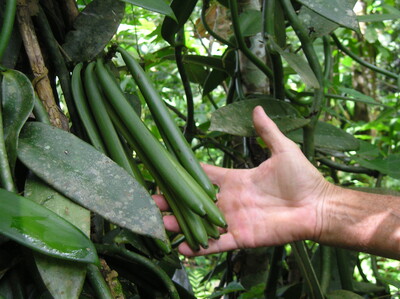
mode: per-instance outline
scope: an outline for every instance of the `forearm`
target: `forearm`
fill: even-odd
[[[322,212],[319,221],[320,229],[316,241],[324,244],[356,250],[397,259],[400,259],[400,197],[367,193],[332,186],[330,191],[321,207]]]

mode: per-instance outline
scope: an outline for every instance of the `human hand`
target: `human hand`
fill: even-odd
[[[239,248],[252,248],[256,247],[282,245],[293,241],[317,238],[320,233],[322,222],[322,213],[324,198],[331,186],[306,158],[297,145],[282,134],[274,123],[265,113],[261,107],[256,107],[253,112],[253,121],[257,132],[271,151],[271,157],[254,169],[229,169],[208,165],[202,165],[205,171],[213,183],[220,187],[217,196],[217,205],[224,215],[228,225],[227,229],[218,240],[209,240],[209,248],[194,252],[185,242],[179,246],[179,251],[185,255],[200,255],[231,250]],[[176,220],[173,216],[164,216],[164,223],[167,230],[180,231]],[[161,210],[166,210],[168,206],[161,196],[156,196],[155,199]]]

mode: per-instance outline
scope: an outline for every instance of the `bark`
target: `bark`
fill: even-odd
[[[271,248],[263,247],[262,248],[250,249],[241,251],[239,262],[240,264],[238,275],[243,286],[247,289],[262,283],[266,283],[268,275],[268,265],[270,260]],[[269,81],[265,74],[260,70],[242,54],[240,54],[240,70],[243,90],[245,95],[258,94],[269,94]],[[247,156],[250,167],[257,166],[266,159],[267,155],[259,145],[254,138],[236,139],[236,142],[240,142],[241,146],[244,150],[244,156]],[[247,38],[248,45],[252,52],[261,60],[266,61],[266,56],[265,47],[261,33]],[[250,10],[261,10],[260,0],[240,0],[238,3],[241,11]]]
[[[17,9],[17,19],[21,35],[30,64],[31,69],[34,77],[32,84],[40,99],[44,105],[49,116],[51,124],[68,131],[68,120],[57,105],[55,99],[48,75],[48,70],[45,65],[43,57],[31,18],[30,11],[26,0],[20,0]]]
[[[251,62],[243,55],[240,55],[240,62],[242,78],[243,89],[245,94],[269,94],[269,82],[267,78],[264,73],[260,70]],[[249,49],[261,60],[265,62],[266,60],[266,54],[264,40],[261,33],[259,33],[253,36],[248,37],[247,41]],[[241,0],[237,2],[242,11],[251,10],[261,10],[260,0]]]
[[[75,0],[58,0],[60,8],[64,11],[64,21],[66,25],[67,31],[72,29],[74,21],[79,14],[79,11]]]
[[[357,66],[353,72],[353,85],[354,89],[364,94],[375,98],[375,92],[376,88],[375,84],[376,80],[375,76],[375,72],[362,66]],[[359,47],[359,56],[371,63],[374,63],[375,57],[373,51],[373,47],[364,41],[363,36],[357,35],[357,39],[362,42]],[[355,102],[354,113],[353,120],[357,121],[360,120],[365,122],[369,122],[370,120],[368,108],[368,105],[363,103]],[[366,4],[362,1],[358,1],[357,5],[356,5],[354,10],[357,15],[362,15],[366,14]],[[360,23],[360,30],[364,35],[366,28],[366,23]],[[366,45],[366,47],[362,47],[361,45]],[[366,133],[371,133],[369,132],[363,132]]]

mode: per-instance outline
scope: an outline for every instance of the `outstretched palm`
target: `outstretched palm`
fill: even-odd
[[[316,200],[324,196],[329,184],[325,181],[320,173],[306,159],[296,144],[285,137],[276,126],[265,114],[261,107],[257,107],[254,111],[253,117],[256,130],[260,136],[271,150],[271,157],[256,168],[250,169],[228,169],[207,165],[203,166],[211,181],[220,188],[217,198],[219,207],[225,216],[228,226],[226,233],[222,234],[219,240],[210,240],[208,249],[203,249],[198,252],[193,252],[186,243],[182,243],[179,249],[185,255],[204,254],[242,248],[278,245],[302,239],[312,238],[317,235],[321,221],[319,217],[322,208],[323,200]],[[167,229],[177,230],[176,219],[168,217],[164,221]]]

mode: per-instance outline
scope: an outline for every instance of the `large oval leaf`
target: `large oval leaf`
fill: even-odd
[[[315,137],[314,141],[315,143],[315,147],[341,151],[351,151],[358,150],[360,145],[359,140],[354,137],[341,129],[334,126],[328,123],[322,122],[318,122],[315,129]],[[303,142],[303,134],[302,130],[295,130],[297,131],[290,132],[287,136],[296,142],[301,143]]]
[[[18,136],[20,131],[33,109],[34,103],[34,89],[29,79],[21,72],[14,70],[8,70],[1,73],[3,74],[1,89],[2,97],[4,140],[11,169],[14,169],[17,156],[16,152],[17,148]]]
[[[133,4],[134,5],[139,6],[145,9],[159,13],[167,16],[171,18],[176,21],[178,21],[177,20],[174,13],[171,8],[167,3],[162,0],[122,0],[122,1]]]
[[[368,159],[364,157],[356,156],[351,157],[358,163],[362,166],[371,169],[376,170],[382,173],[390,176],[397,179],[400,179],[400,167],[399,169],[400,161],[400,154],[392,154],[387,157],[379,157],[372,159]]]
[[[55,258],[40,254],[34,254],[36,265],[42,279],[47,289],[54,298],[67,299],[79,298],[86,276],[86,267],[84,264],[68,261],[62,261]],[[46,184],[37,177],[33,175],[28,178],[25,186],[25,196],[35,202],[46,207],[79,228],[86,236],[90,237],[90,212],[82,207],[74,203],[62,195]]]
[[[311,0],[299,0],[299,2],[318,14],[344,27],[357,31],[359,31],[359,28],[355,13],[353,11],[354,4],[354,0],[323,0],[319,1]]]
[[[175,35],[184,25],[189,18],[196,5],[197,0],[173,0],[171,4],[171,8],[176,16],[176,20],[170,17],[166,16],[162,24],[161,29],[161,36],[168,42],[172,45],[176,44],[175,43]]]
[[[304,57],[297,54],[288,52],[283,50],[277,43],[275,43],[273,39],[269,39],[268,43],[270,44],[272,48],[280,54],[286,61],[293,70],[300,76],[302,80],[308,87],[313,88],[319,88],[320,86],[319,82],[310,66]]]
[[[353,292],[345,290],[336,290],[327,294],[326,298],[329,299],[359,299],[363,298],[363,297]]]
[[[262,12],[258,10],[252,9],[248,9],[241,13],[239,17],[239,23],[241,32],[244,37],[253,36],[262,31]]]
[[[124,15],[125,7],[125,3],[121,1],[109,0],[94,0],[88,4],[82,12],[78,16],[74,22],[73,26],[75,30],[70,31],[66,36],[65,43],[62,45],[65,52],[71,60],[77,62],[90,60],[97,56],[111,39],[117,30],[120,23]]]
[[[210,131],[218,131],[239,136],[257,136],[252,121],[252,111],[257,106],[262,106],[271,119],[273,119],[282,132],[288,132],[302,127],[309,123],[309,120],[302,118],[295,108],[294,108],[288,103],[267,97],[262,98],[240,101],[223,107],[215,111],[212,115],[211,120]]]
[[[304,27],[308,29],[310,38],[317,38],[329,34],[339,27],[340,25],[311,10],[307,6],[302,6],[299,13],[299,17]]]
[[[78,229],[70,223],[51,211],[37,204],[32,201],[0,188],[0,233],[23,245],[50,256],[71,260],[98,264],[98,258],[92,242]]]
[[[72,134],[42,123],[32,122],[25,125],[20,135],[18,154],[20,160],[39,177],[58,191],[83,206],[101,215],[106,219],[122,227],[129,229],[134,232],[166,241],[166,236],[160,212],[146,189],[142,186],[122,168],[106,156]]]
[[[82,291],[86,275],[86,270],[87,268],[85,264],[64,260],[57,259],[52,257],[37,253],[35,253],[34,256],[37,268],[44,283],[47,289],[54,298],[65,299],[78,299]]]

